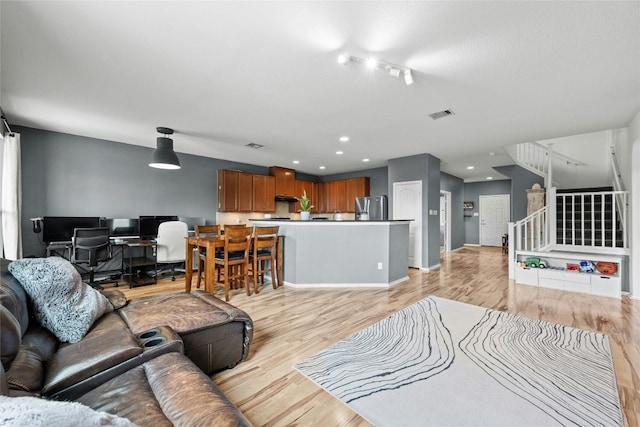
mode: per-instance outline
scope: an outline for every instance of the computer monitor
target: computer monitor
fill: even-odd
[[[152,239],[157,237],[157,226],[155,216],[139,216],[139,231],[141,239]]]
[[[177,216],[140,216],[139,219],[140,234],[140,238],[146,240],[150,239],[154,239],[157,237],[158,227],[162,222],[171,221],[177,220]]]
[[[156,223],[158,227],[161,223],[169,221],[176,221],[178,220],[178,216],[156,216]]]
[[[108,218],[106,221],[106,227],[108,227],[110,231],[110,237],[116,237],[120,238],[129,237],[139,237],[140,233],[139,218]]]
[[[67,217],[45,216],[43,219],[43,240],[48,243],[53,242],[71,242],[75,228],[96,228],[100,226],[100,217]]]

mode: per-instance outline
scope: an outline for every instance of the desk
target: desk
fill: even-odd
[[[224,236],[206,236],[204,237],[186,237],[186,243],[185,266],[185,291],[190,292],[192,287],[193,267],[193,256],[195,248],[201,247],[206,249],[205,272],[205,291],[213,295],[214,291],[215,263],[214,261],[216,248],[224,248]],[[279,236],[276,248],[276,278],[271,280],[277,280],[277,285],[282,286],[282,258],[284,240],[284,236]]]
[[[122,268],[123,274],[127,275],[130,287],[156,283],[157,279],[156,271],[157,269],[157,262],[156,253],[157,243],[154,241],[126,241],[121,244],[123,250],[127,248],[128,256],[122,255]],[[153,278],[149,277],[142,277],[137,271],[144,270],[150,267],[153,267],[154,274]],[[142,256],[133,257],[133,248],[143,248],[143,252]],[[147,250],[151,248],[151,256],[148,257]]]
[[[68,242],[52,242],[47,245],[46,252],[46,257],[55,256],[59,256],[68,260],[71,261],[72,257],[72,242],[70,241]]]

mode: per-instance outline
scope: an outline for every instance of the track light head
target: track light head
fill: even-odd
[[[378,66],[378,62],[375,58],[371,57],[367,58],[365,63],[368,68],[373,69],[377,67]]]
[[[398,78],[402,72],[406,85],[410,85],[414,82],[412,74],[412,69],[407,67],[376,59],[374,56],[364,56],[352,55],[347,53],[343,53],[338,56],[337,61],[340,65],[347,65],[351,62],[365,66],[370,69],[373,69],[377,68],[382,69],[389,73],[390,76]]]
[[[414,80],[413,81],[412,73],[410,69],[404,71],[404,78],[406,85],[410,85],[413,84]]]
[[[337,60],[340,65],[346,65],[350,62],[351,58],[348,54],[344,53],[346,54],[341,54],[339,55]]]

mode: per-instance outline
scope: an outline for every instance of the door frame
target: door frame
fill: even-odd
[[[451,210],[451,201],[452,193],[448,191],[440,190],[440,194],[445,197],[445,208],[446,212],[445,221],[445,243],[444,252],[451,252],[451,217],[452,219]]]
[[[422,180],[417,180],[413,181],[409,181],[393,182],[392,188],[393,190],[393,218],[394,220],[398,219],[396,213],[396,208],[398,203],[398,199],[395,195],[397,194],[396,188],[400,185],[419,185],[419,190],[420,196],[418,200],[418,204],[420,212],[418,218],[414,218],[414,220],[417,224],[416,231],[414,253],[414,260],[416,265],[411,268],[415,268],[422,269],[423,261],[422,262],[423,250],[423,235],[422,231],[423,221],[422,184]]]
[[[510,220],[511,216],[510,194],[496,194],[492,195],[479,195],[479,220],[478,224],[479,230],[479,240],[478,242],[479,246],[482,246],[483,239],[482,232],[482,224],[483,218],[482,214],[483,210],[483,198],[487,198],[498,197],[500,196],[506,198],[508,211],[508,217],[506,223],[507,227],[505,231],[508,232],[508,224]]]

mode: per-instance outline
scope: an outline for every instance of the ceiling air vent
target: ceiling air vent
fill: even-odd
[[[263,147],[264,146],[259,144],[253,143],[250,143],[245,145],[245,146],[251,148],[258,149]]]
[[[455,114],[452,110],[446,109],[448,110],[445,110],[429,114],[429,117],[435,120]]]

